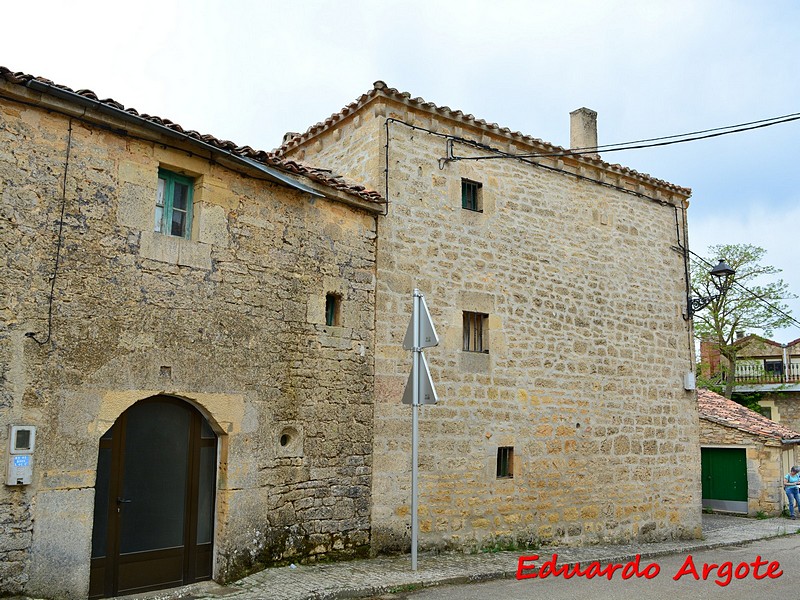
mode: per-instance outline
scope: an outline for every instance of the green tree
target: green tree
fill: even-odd
[[[788,326],[792,323],[787,305],[782,300],[797,297],[789,291],[782,279],[770,281],[771,276],[777,275],[782,270],[761,263],[767,250],[750,244],[724,244],[709,247],[707,256],[724,259],[735,271],[731,287],[724,296],[719,296],[718,283],[710,276],[708,264],[693,260],[690,272],[692,294],[697,297],[713,298],[707,307],[695,313],[693,319],[695,334],[700,340],[708,340],[719,348],[720,353],[728,362],[724,384],[724,395],[729,399],[733,391],[738,348],[735,343],[737,331],[755,332],[770,338],[773,330]],[[775,310],[762,301],[759,297],[782,312]]]

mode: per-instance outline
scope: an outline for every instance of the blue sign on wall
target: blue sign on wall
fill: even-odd
[[[30,465],[30,461],[31,457],[30,455],[19,455],[13,457],[13,465],[16,467],[26,467]]]

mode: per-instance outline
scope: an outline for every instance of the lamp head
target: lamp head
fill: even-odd
[[[719,263],[710,271],[710,275],[716,278],[721,278],[729,276],[735,275],[735,271],[726,263],[724,259],[719,259]]]

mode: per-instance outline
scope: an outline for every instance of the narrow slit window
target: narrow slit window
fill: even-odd
[[[487,353],[489,352],[487,331],[488,314],[464,311],[463,316],[463,351]]]
[[[497,454],[497,465],[496,474],[497,478],[513,478],[513,469],[514,447],[498,447]]]
[[[325,311],[325,322],[327,326],[336,326],[340,325],[340,310],[341,298],[337,294],[329,293],[326,294]]]
[[[483,208],[482,203],[482,184],[477,182],[466,179],[462,179],[462,208],[468,210],[478,212],[482,212]]]

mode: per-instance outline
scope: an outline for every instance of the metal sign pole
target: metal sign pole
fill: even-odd
[[[413,337],[413,375],[412,380],[413,390],[412,413],[412,487],[411,510],[412,516],[411,549],[411,566],[413,572],[417,570],[418,520],[418,415],[420,396],[420,355],[421,351],[420,344],[420,300],[421,294],[419,290],[415,288],[413,294],[413,313],[412,317]]]
[[[412,515],[411,540],[411,554],[412,570],[417,571],[418,521],[418,438],[419,408],[420,404],[435,404],[438,399],[423,352],[423,348],[437,346],[439,340],[423,295],[416,287],[413,292],[413,300],[412,317],[403,340],[403,348],[413,352],[413,365],[401,402],[412,405],[412,472],[411,511]]]

